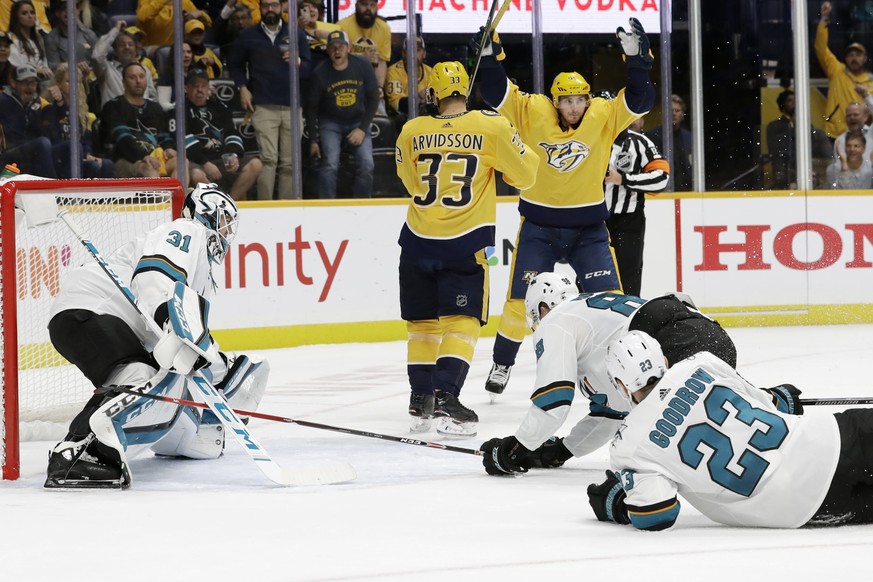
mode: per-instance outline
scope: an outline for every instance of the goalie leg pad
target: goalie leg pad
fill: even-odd
[[[200,460],[218,458],[223,454],[225,439],[224,427],[220,424],[202,424],[200,419],[195,412],[190,409],[186,408],[186,412],[166,435],[151,447],[156,455],[172,457],[183,457]]]
[[[125,393],[113,396],[92,414],[89,419],[89,425],[100,445],[115,451],[123,462],[142,452],[169,433],[173,427],[183,415],[193,414],[184,407],[148,399]],[[161,370],[145,383],[138,385],[140,391],[173,397],[185,397],[185,380],[184,376]],[[125,373],[118,373],[112,379],[119,380],[125,377]]]

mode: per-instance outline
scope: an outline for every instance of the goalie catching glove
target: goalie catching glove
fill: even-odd
[[[654,60],[650,48],[649,40],[639,20],[635,18],[629,18],[630,32],[626,32],[622,27],[617,28],[616,35],[620,42],[624,53],[624,59],[629,67],[646,69],[650,69]]]
[[[177,281],[165,306],[167,310],[165,322],[163,326],[165,333],[158,341],[153,351],[153,356],[162,369],[170,370],[182,375],[186,375],[207,365],[219,362],[221,358],[217,348],[211,339],[208,328],[208,320],[209,302],[182,283]],[[164,311],[159,308],[159,314]]]
[[[503,61],[505,58],[505,53],[503,50],[498,33],[493,30],[490,38],[485,38],[483,43],[483,36],[486,36],[485,28],[483,25],[470,41],[469,48],[475,54],[481,50],[481,57],[493,57],[498,61]]]

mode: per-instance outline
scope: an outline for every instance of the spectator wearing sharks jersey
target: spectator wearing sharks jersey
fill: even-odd
[[[234,200],[243,200],[254,185],[263,166],[261,160],[256,157],[245,158],[242,138],[236,129],[229,108],[215,98],[210,98],[208,75],[204,69],[194,68],[188,74],[186,80],[186,154],[191,163],[190,175],[192,183],[211,182],[216,183],[229,193]]]
[[[611,215],[606,224],[615,253],[622,287],[626,294],[640,297],[646,220],[644,210],[645,194],[662,192],[669,182],[669,166],[649,138],[642,134],[644,119],[640,118],[631,123],[630,127],[618,137],[613,144],[609,167],[605,180],[605,199]]]

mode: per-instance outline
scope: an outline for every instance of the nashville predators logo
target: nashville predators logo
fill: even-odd
[[[541,141],[538,145],[544,149],[548,157],[548,164],[561,172],[567,172],[571,171],[581,164],[590,154],[590,148],[583,143],[573,140],[558,144],[552,144]]]

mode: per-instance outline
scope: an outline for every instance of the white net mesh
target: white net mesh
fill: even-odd
[[[3,248],[2,261],[16,261],[16,285],[0,285],[5,295],[0,297],[4,306],[0,325],[8,325],[7,301],[17,301],[18,355],[18,407],[22,440],[53,439],[62,437],[69,422],[91,395],[94,387],[76,368],[65,361],[52,347],[47,329],[49,309],[69,270],[93,258],[63,222],[59,220],[43,226],[27,227],[22,222],[15,230],[15,256]],[[105,182],[92,195],[50,187],[53,182],[44,182],[46,191],[55,194],[59,208],[66,209],[86,236],[104,256],[141,234],[172,219],[172,190],[133,191],[122,181],[108,183],[119,191],[108,191]],[[6,392],[10,370],[6,369],[0,391],[0,397]],[[0,345],[0,358],[9,349]],[[4,447],[7,428],[3,425]],[[24,191],[23,196],[35,194]],[[14,292],[14,297],[4,296]]]

